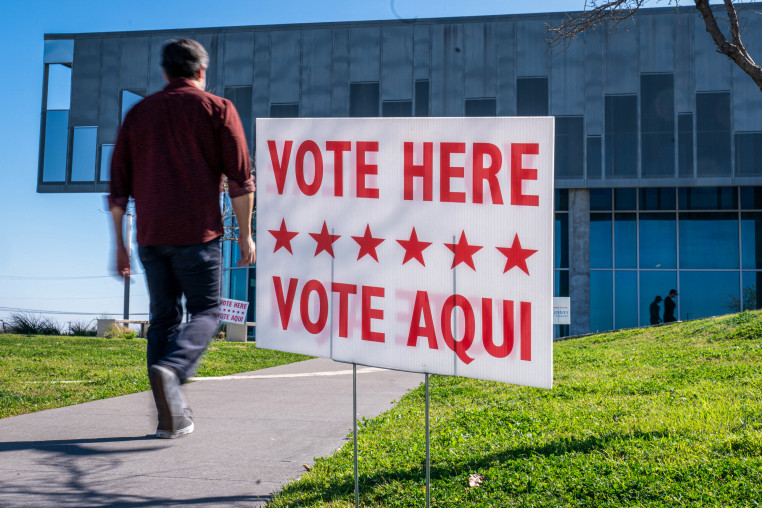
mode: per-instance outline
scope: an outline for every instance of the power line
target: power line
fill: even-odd
[[[97,276],[26,276],[4,275],[0,275],[0,279],[11,280],[75,280],[108,278],[117,279],[116,276],[107,275]],[[135,272],[131,275],[142,275],[144,272]],[[117,278],[121,279],[121,276]]]
[[[64,315],[83,315],[90,316],[94,315],[117,316],[121,316],[122,313],[91,312],[76,312],[30,309],[0,306],[0,312],[11,312],[43,314]],[[150,314],[146,313],[131,313],[131,315],[140,316],[146,316]]]

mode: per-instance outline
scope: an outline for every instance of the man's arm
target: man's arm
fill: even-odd
[[[112,215],[115,237],[116,259],[116,267],[118,275],[123,276],[128,276],[131,274],[129,253],[124,243],[122,228],[123,218],[125,214],[125,209],[119,206],[112,206],[110,209]]]
[[[237,264],[240,266],[248,266],[253,264],[256,259],[256,248],[251,233],[251,229],[252,213],[254,201],[254,196],[253,191],[239,196],[231,198],[232,207],[238,224],[239,235],[238,236],[238,242],[241,252],[241,257]]]

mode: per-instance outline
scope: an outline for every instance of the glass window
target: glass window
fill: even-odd
[[[554,296],[565,297],[569,297],[569,274],[568,270],[554,270],[555,277],[554,282]]]
[[[241,86],[239,87],[226,87],[225,92],[225,98],[232,102],[240,118],[249,147],[251,150],[252,136],[252,128],[253,124],[252,117],[252,86]]]
[[[590,320],[591,332],[599,332],[613,330],[613,300],[612,271],[608,270],[592,270],[590,273]]]
[[[762,187],[741,187],[741,209],[762,209]]]
[[[46,110],[66,110],[70,109],[71,81],[72,70],[70,64],[49,64],[48,69],[47,96],[46,105]]]
[[[95,177],[97,146],[97,127],[74,127],[73,132],[72,155],[72,168],[71,181],[84,182],[93,182]]]
[[[736,175],[742,176],[762,174],[762,133],[755,132],[751,133],[744,132],[735,134]]]
[[[680,293],[678,297],[679,301],[680,316],[686,320],[725,314],[732,312],[739,304],[739,272],[680,271]]]
[[[587,136],[587,152],[586,156],[587,170],[587,179],[601,179],[602,175],[602,144],[600,136]]]
[[[614,275],[615,279],[615,328],[619,329],[624,328],[632,328],[638,326],[637,299],[637,271],[628,271],[616,270]]]
[[[659,313],[660,319],[663,319],[664,307],[663,299],[667,296],[670,290],[677,288],[677,276],[675,271],[639,271],[640,285],[640,326],[646,326],[650,324],[650,305],[654,300],[657,295],[662,297],[662,301],[659,305]],[[679,319],[678,308],[675,311],[675,317]]]
[[[693,113],[678,113],[678,169],[680,177],[693,177],[693,165]]]
[[[632,213],[616,213],[614,217],[614,234],[615,268],[637,268],[636,228],[637,230],[636,214]]]
[[[697,131],[696,138],[697,172],[698,177],[715,176],[731,176],[731,143],[730,120],[730,92],[696,93],[696,125]]]
[[[230,289],[230,272],[232,271],[225,269],[222,273],[222,292],[221,294],[223,298],[231,298]],[[228,241],[224,243],[229,243]]]
[[[686,210],[733,210],[738,208],[737,192],[735,187],[698,187],[696,188],[678,188],[678,196],[679,208]]]
[[[555,268],[569,268],[569,263],[568,255],[569,249],[568,215],[569,213],[555,213],[554,236],[554,250]]]
[[[549,111],[548,102],[548,77],[534,77],[532,78],[518,78],[516,95],[517,99],[517,116],[547,116]]]
[[[412,101],[383,101],[382,106],[383,117],[412,117]]]
[[[350,117],[379,117],[379,82],[371,82],[369,83],[350,83]]]
[[[143,95],[127,90],[122,90],[121,99],[121,122],[123,122],[126,115],[133,106],[144,98]]]
[[[641,75],[641,160],[643,177],[674,177],[675,169],[674,155],[675,151],[674,87],[672,74]]]
[[[637,204],[637,189],[627,188],[618,188],[614,190],[614,202],[616,210],[636,210]]]
[[[674,213],[641,213],[639,224],[639,265],[641,269],[646,268],[671,269],[676,268],[676,218]]]
[[[101,147],[100,170],[99,177],[99,181],[103,182],[110,181],[110,169],[114,146],[113,144],[103,144]]]
[[[568,198],[569,194],[568,189],[555,189],[555,211],[568,211]]]
[[[231,299],[245,301],[247,300],[248,268],[235,268],[230,270],[231,278]]]
[[[610,213],[591,213],[590,220],[590,268],[612,268],[612,226]]]
[[[555,178],[583,178],[584,134],[584,119],[580,116],[572,117],[556,117],[555,124]]]
[[[465,117],[487,117],[496,116],[496,99],[492,98],[485,98],[481,99],[465,99]]]
[[[754,310],[762,308],[762,299],[757,298],[757,288],[762,287],[762,272],[742,272],[742,296],[743,310]]]
[[[590,211],[608,211],[612,210],[612,189],[604,188],[594,188],[590,190]]]
[[[429,115],[429,92],[430,86],[428,80],[419,80],[415,82],[415,117],[425,117]]]
[[[43,182],[65,182],[68,145],[68,133],[69,113],[68,109],[63,111],[46,111],[43,169]]]
[[[633,95],[605,96],[605,169],[608,176],[616,178],[622,177],[631,178],[637,176],[637,149],[638,145],[637,132],[637,96]]]
[[[743,269],[762,269],[762,213],[758,212],[745,212],[741,214],[742,265]]]
[[[720,212],[711,214],[701,213],[679,213],[680,263],[680,269],[688,269],[739,268],[738,237],[738,217],[736,213]]]
[[[270,118],[297,118],[299,115],[299,109],[298,104],[270,104]]]
[[[640,210],[676,210],[676,205],[675,188],[640,188]]]

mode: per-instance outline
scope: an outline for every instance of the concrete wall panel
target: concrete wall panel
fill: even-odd
[[[299,103],[299,94],[301,59],[301,30],[271,32],[271,78],[270,99],[271,103]]]
[[[354,28],[350,29],[350,61],[349,65],[350,77],[350,82],[369,82],[380,81],[381,43],[381,31],[379,27],[370,27],[366,28]]]
[[[236,86],[246,86],[253,84],[254,54],[254,32],[234,32],[224,34],[223,87]]]
[[[382,100],[411,100],[413,96],[414,41],[413,29],[409,26],[394,26],[382,28],[382,62],[380,91]]]
[[[301,76],[302,86],[300,110],[300,116],[309,117],[331,116],[331,80],[333,37],[332,30],[303,30],[302,71]]]
[[[497,97],[497,79],[496,70],[497,60],[498,32],[496,23],[464,23],[465,35],[465,98]]]

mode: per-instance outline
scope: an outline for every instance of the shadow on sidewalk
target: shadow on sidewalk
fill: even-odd
[[[272,498],[268,495],[210,496],[206,497],[173,499],[170,494],[158,491],[147,491],[140,487],[142,474],[138,473],[121,474],[116,472],[120,465],[140,454],[164,449],[170,446],[169,442],[159,441],[151,434],[144,436],[28,441],[0,442],[0,453],[36,451],[35,459],[24,464],[17,464],[17,472],[14,476],[9,470],[0,477],[0,507],[27,506],[30,500],[44,500],[42,506],[111,507],[200,506],[262,506]],[[55,473],[51,474],[50,468],[56,469]]]

